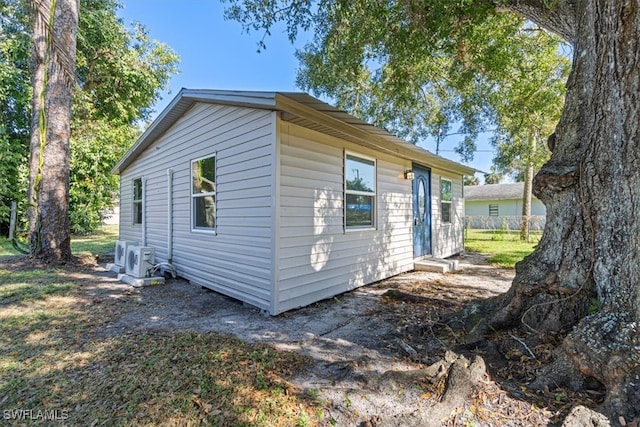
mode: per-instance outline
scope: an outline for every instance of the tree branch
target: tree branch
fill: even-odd
[[[573,44],[576,34],[576,0],[503,0],[502,6],[523,16],[544,28],[559,35],[569,42]]]

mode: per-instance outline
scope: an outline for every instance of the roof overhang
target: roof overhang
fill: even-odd
[[[434,154],[415,145],[402,140],[383,129],[369,124],[349,114],[304,93],[203,90],[187,89],[183,88],[165,109],[147,129],[132,147],[114,167],[112,172],[118,174],[128,167],[145,149],[163,134],[197,102],[280,111],[283,120],[341,138],[359,145],[402,158],[430,167],[441,169],[465,175],[473,175],[477,170]]]

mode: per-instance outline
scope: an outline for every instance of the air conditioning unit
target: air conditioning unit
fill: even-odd
[[[121,240],[116,241],[115,252],[114,263],[118,266],[125,267],[126,262],[127,248],[131,246],[137,246],[137,242]]]
[[[149,272],[155,264],[155,253],[154,248],[148,247],[132,246],[128,246],[126,258],[126,274],[127,274],[136,278],[142,278],[147,277]]]

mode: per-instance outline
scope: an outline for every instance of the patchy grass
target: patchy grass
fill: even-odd
[[[94,255],[100,255],[114,252],[115,243],[118,238],[118,226],[103,226],[96,234],[81,236],[76,235],[72,236],[71,245],[73,254],[86,253],[90,253]]]
[[[540,232],[531,232],[532,242],[525,242],[520,240],[518,231],[490,230],[480,230],[470,229],[465,231],[465,250],[482,253],[492,254],[487,260],[497,266],[504,268],[515,268],[515,264],[531,253],[537,244],[541,236]]]
[[[0,237],[0,257],[7,256],[18,255],[19,253],[18,252],[14,250],[10,241],[5,237]]]
[[[31,420],[15,411],[32,410],[26,417],[48,414],[66,425],[78,426],[97,425],[194,425],[237,426],[316,425],[322,421],[318,405],[285,379],[305,368],[307,359],[294,353],[280,352],[265,345],[252,345],[222,334],[181,332],[161,333],[114,334],[107,328],[118,304],[88,298],[66,274],[57,270],[17,268],[0,264],[0,410],[18,423]]]
[[[118,237],[118,226],[104,226],[97,233],[90,235],[72,235],[71,244],[73,254],[88,253],[95,255],[101,255],[113,253],[116,241]],[[21,254],[13,248],[12,243],[5,237],[0,237],[0,259],[4,256],[15,256]],[[27,246],[26,243],[22,245]]]

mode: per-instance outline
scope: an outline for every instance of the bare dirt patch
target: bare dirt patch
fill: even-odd
[[[464,310],[473,310],[474,303],[506,292],[513,278],[513,272],[492,267],[481,254],[468,254],[459,258],[460,271],[445,275],[423,272],[408,273],[275,317],[267,316],[256,309],[182,280],[170,280],[164,285],[137,289],[117,281],[115,276],[90,259],[82,259],[64,269],[64,275],[78,284],[77,296],[85,305],[100,307],[101,320],[86,332],[94,338],[109,338],[123,335],[186,331],[202,333],[215,332],[231,334],[250,343],[264,343],[282,350],[293,350],[311,358],[308,366],[289,379],[293,387],[322,407],[326,414],[322,419],[338,425],[405,426],[416,425],[545,425],[559,421],[577,403],[590,405],[600,397],[597,392],[581,395],[563,390],[547,390],[537,393],[528,391],[526,387],[543,361],[540,355],[550,356],[554,343],[534,349],[528,348],[524,338],[504,333],[491,338],[484,346],[468,348],[464,343],[464,332],[451,314]],[[4,264],[14,271],[30,268],[17,259]],[[464,388],[456,397],[446,392],[455,386],[455,381]]]

